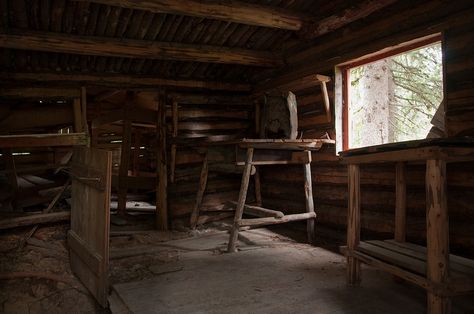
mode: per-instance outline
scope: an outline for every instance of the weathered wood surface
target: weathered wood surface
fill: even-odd
[[[215,19],[220,20],[251,25],[294,30],[299,30],[303,23],[302,16],[279,9],[266,6],[235,1],[229,2],[211,2],[207,3],[195,0],[177,1],[168,0],[151,2],[147,1],[115,0],[92,0],[91,2],[132,9],[144,10],[156,13],[163,13],[192,16]],[[86,1],[84,0],[74,0],[77,1]]]
[[[66,221],[70,219],[71,213],[69,212],[56,212],[58,213],[37,214],[19,217],[4,219],[0,219],[0,229],[9,229],[24,226],[46,223],[62,221]]]
[[[314,218],[316,218],[316,214],[313,212],[308,212],[310,213],[305,213],[286,215],[280,218],[270,217],[261,218],[245,219],[241,219],[237,224],[242,227],[245,226],[255,227],[260,226],[271,225],[303,220],[314,221]]]
[[[244,213],[250,215],[260,217],[268,217],[281,218],[284,216],[283,212],[260,207],[258,206],[245,205],[244,208]],[[238,203],[233,201],[229,203],[231,204],[235,207],[239,204],[236,204]]]
[[[407,192],[406,171],[406,165],[402,162],[396,163],[396,180],[395,184],[396,190],[395,220],[395,232],[394,237],[396,241],[401,242],[405,242],[406,238],[406,216],[407,204],[406,197]]]
[[[156,216],[156,226],[158,230],[168,230],[168,185],[167,162],[166,130],[166,109],[167,97],[164,91],[160,91],[157,101],[158,101],[157,126],[156,143],[157,165],[156,169],[157,173],[156,200],[157,205]]]
[[[68,242],[70,249],[71,268],[96,299],[103,307],[107,307],[108,283],[109,239],[109,231],[111,179],[112,153],[103,150],[89,149],[75,149],[73,159],[75,164],[101,173],[101,180],[104,180],[104,189],[99,189],[81,180],[77,180],[73,176],[72,187],[71,218],[71,229],[68,233]]]
[[[352,251],[358,248],[360,240],[360,169],[358,165],[351,165],[348,166],[348,186],[349,196],[347,224],[347,248]],[[360,282],[360,261],[351,256],[347,256],[347,283],[350,285],[358,285]]]
[[[4,87],[0,89],[0,97],[11,98],[23,98],[21,99],[30,98],[36,99],[69,98],[78,98],[81,96],[81,92],[79,88],[63,88],[41,87],[12,87],[8,88]]]
[[[83,133],[71,133],[67,134],[39,134],[17,135],[4,135],[0,136],[0,148],[19,148],[42,147],[67,146],[82,146],[87,145],[88,141],[87,136]]]
[[[207,153],[202,164],[201,174],[200,175],[199,184],[196,196],[196,201],[193,208],[190,219],[190,225],[193,230],[196,226],[198,222],[199,212],[202,202],[205,190],[206,190],[208,174],[209,168],[208,159],[208,155]]]
[[[63,34],[44,32],[24,32],[17,31],[7,34],[0,34],[0,48],[22,49],[96,56],[153,59],[218,63],[248,65],[263,67],[277,66],[284,62],[270,52],[247,50],[243,49],[204,45],[195,46],[190,44],[122,39],[80,36],[69,34]]]
[[[111,86],[115,88],[120,87],[154,87],[158,86],[202,89],[232,91],[247,92],[251,90],[250,84],[240,83],[233,83],[217,81],[210,81],[186,79],[172,79],[147,76],[143,76],[116,74],[91,74],[51,73],[47,72],[31,73],[0,72],[0,79],[5,81],[9,80],[23,82],[33,82],[57,84],[63,84],[66,82],[71,82],[79,84],[86,84],[102,86]]]

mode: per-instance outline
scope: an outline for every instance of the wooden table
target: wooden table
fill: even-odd
[[[237,144],[245,153],[245,157],[237,152],[237,165],[244,165],[244,167],[238,200],[235,213],[233,226],[231,232],[228,245],[228,252],[235,252],[239,229],[246,226],[251,227],[283,223],[300,220],[307,220],[307,229],[308,239],[310,243],[314,243],[314,221],[315,217],[311,175],[311,152],[319,151],[323,144],[334,144],[334,140],[318,139],[282,140],[260,139],[244,139]],[[254,166],[275,165],[284,165],[287,164],[299,164],[303,165],[306,212],[299,214],[285,215],[281,212],[254,206],[245,205],[250,176]],[[260,218],[246,219],[241,219],[245,209],[255,214],[260,214]]]
[[[360,281],[360,261],[369,264],[413,283],[427,290],[428,302],[428,313],[450,313],[450,296],[470,293],[474,293],[474,261],[449,254],[449,226],[447,200],[446,162],[474,161],[474,141],[469,138],[459,138],[457,139],[441,139],[414,141],[383,145],[341,152],[343,163],[348,164],[348,183],[349,193],[347,239],[347,246],[340,249],[347,255],[347,280],[349,285],[358,285]],[[359,165],[364,164],[381,163],[392,162],[396,163],[395,239],[383,241],[360,241],[360,206],[361,202]],[[427,248],[405,242],[406,228],[406,162],[426,162],[426,198]]]

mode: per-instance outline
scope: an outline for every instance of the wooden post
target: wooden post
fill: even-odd
[[[261,188],[260,173],[258,167],[255,167],[254,181],[255,187],[255,198],[257,206],[259,206],[261,207],[263,203],[262,204]]]
[[[141,136],[141,132],[139,129],[135,129],[134,143],[133,144],[134,146],[133,157],[132,172],[134,176],[138,176],[139,175],[140,167],[140,152],[141,152],[140,148]]]
[[[314,213],[314,208],[313,193],[312,186],[311,167],[311,163],[309,162],[303,165],[304,171],[304,181],[305,199],[306,213]],[[311,245],[315,243],[315,219],[307,219],[307,231],[308,241]]]
[[[5,164],[7,171],[8,169],[7,175],[8,181],[13,190],[12,201],[11,205],[14,210],[20,210],[18,203],[18,196],[19,188],[18,184],[16,167],[14,157],[11,149],[5,149],[3,152],[4,156]]]
[[[356,249],[360,241],[360,170],[359,165],[351,164],[348,167],[348,182],[349,200],[348,211],[347,234],[347,246],[349,254]],[[360,261],[351,255],[347,256],[347,283],[352,286],[358,285],[360,282]]]
[[[133,97],[133,95],[131,92],[127,92],[124,109],[123,126],[122,142],[121,147],[120,166],[119,171],[118,204],[117,211],[120,216],[125,216],[126,212],[126,207],[128,184],[128,175],[130,159],[131,143],[131,134],[132,122],[129,118],[129,114]]]
[[[82,127],[84,133],[89,134],[88,126],[87,121],[87,92],[86,87],[82,86],[81,89],[81,101]]]
[[[396,165],[396,196],[395,219],[395,230],[394,235],[395,241],[400,242],[406,242],[406,168],[405,163],[399,161]]]
[[[255,133],[258,137],[260,135],[261,121],[261,107],[260,103],[257,99],[254,101],[255,109]]]
[[[327,89],[326,83],[325,81],[321,81],[320,84],[323,98],[324,102],[324,105],[326,113],[327,122],[331,122],[332,119],[331,116],[330,102]]]
[[[156,228],[159,230],[168,230],[168,215],[167,192],[167,170],[166,125],[166,95],[164,91],[160,91],[158,98],[157,132],[157,180],[158,178],[156,194]]]
[[[195,205],[191,214],[190,223],[191,228],[195,230],[198,220],[200,207],[202,203],[204,193],[206,189],[207,184],[208,172],[208,157],[209,153],[206,153],[205,157],[203,161],[200,177],[199,185],[196,197]]]
[[[179,118],[178,113],[178,102],[175,100],[173,100],[172,107],[172,132],[173,139],[176,139],[178,135],[178,122]],[[175,174],[176,160],[177,146],[174,142],[171,146],[171,150],[170,159],[171,157],[170,166],[170,179],[171,183],[175,183]]]
[[[81,107],[81,100],[78,98],[74,98],[73,103],[74,124],[74,129],[76,133],[80,133],[84,131],[83,128],[82,118]]]
[[[254,148],[247,148],[247,156],[244,170],[242,176],[238,202],[235,213],[233,226],[230,234],[228,246],[228,252],[230,253],[236,251],[236,244],[238,236],[239,228],[238,224],[242,217],[246,199],[251,172],[252,168],[252,164]]]
[[[427,279],[435,285],[444,286],[449,278],[449,223],[447,205],[446,161],[442,160],[427,160],[426,173],[426,194],[427,216]],[[428,292],[428,313],[434,314],[449,313],[451,308],[450,299],[445,296],[438,295],[432,292]]]

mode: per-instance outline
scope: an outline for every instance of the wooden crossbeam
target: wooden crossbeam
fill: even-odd
[[[26,73],[0,72],[0,81],[18,81],[44,83],[58,83],[63,84],[66,82],[72,82],[98,86],[129,87],[152,87],[156,88],[157,86],[181,88],[190,88],[216,90],[237,91],[247,92],[251,90],[250,84],[210,81],[175,79],[169,79],[146,76],[114,75],[89,74],[75,73],[54,73],[50,72],[46,73],[42,72],[35,73],[35,72]]]
[[[308,39],[318,37],[342,27],[357,20],[364,18],[373,13],[396,2],[398,0],[367,0],[349,8],[340,13],[329,16],[311,24],[307,24],[301,32],[304,38]]]
[[[17,31],[7,34],[0,34],[0,47],[6,48],[64,53],[99,56],[170,60],[247,65],[267,67],[282,65],[282,59],[270,52],[216,46],[184,44],[183,43],[161,42],[141,40],[107,38],[45,32],[22,32]]]
[[[87,145],[88,141],[86,135],[83,133],[71,133],[67,134],[41,134],[19,135],[10,135],[0,136],[0,148],[20,148],[60,146],[76,146]]]
[[[17,98],[35,98],[39,99],[52,98],[79,98],[81,95],[81,90],[78,88],[62,88],[40,87],[11,87],[9,88],[0,88],[0,97]]]
[[[190,16],[220,20],[251,25],[283,29],[292,30],[299,30],[302,26],[304,17],[302,15],[291,13],[285,10],[259,5],[236,1],[217,1],[207,2],[195,0],[162,0],[158,1],[136,0],[74,0],[77,1],[84,1],[139,10],[144,10],[156,13],[163,13]]]

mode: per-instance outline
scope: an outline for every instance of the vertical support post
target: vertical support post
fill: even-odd
[[[304,171],[304,180],[305,200],[306,212],[310,213],[314,211],[314,205],[312,185],[311,168],[311,160],[303,165]],[[315,219],[307,219],[307,233],[308,241],[311,245],[315,243]],[[311,157],[311,152],[308,151],[309,156]]]
[[[167,169],[166,124],[166,95],[164,91],[160,91],[158,98],[157,136],[157,175],[158,181],[156,193],[156,202],[157,206],[156,211],[156,228],[159,230],[168,230],[168,215],[167,192],[167,181],[168,177],[167,173]]]
[[[123,127],[122,142],[121,147],[120,166],[119,171],[118,204],[117,211],[120,216],[125,216],[126,212],[126,207],[128,184],[128,174],[130,162],[131,140],[131,134],[132,122],[129,118],[129,114],[133,99],[133,95],[131,92],[127,92],[124,109]]]
[[[394,235],[395,241],[400,242],[406,242],[406,166],[404,162],[398,162],[396,165],[396,196],[395,219],[395,230]]]
[[[257,100],[254,101],[255,111],[255,134],[258,136],[260,134],[261,122],[261,106],[259,101]]]
[[[427,279],[431,282],[436,285],[442,286],[446,284],[449,277],[449,224],[447,204],[446,162],[443,160],[427,160],[426,171],[426,194],[427,216]],[[450,313],[451,307],[450,299],[445,296],[438,295],[432,292],[427,292],[428,313],[434,314],[443,313]]]
[[[14,157],[12,153],[11,149],[6,149],[3,151],[5,162],[6,170],[8,171],[7,174],[8,181],[13,191],[12,200],[11,204],[13,209],[16,210],[20,210],[18,203],[18,196],[19,188],[18,184],[16,167]]]
[[[141,136],[141,132],[139,129],[135,129],[134,143],[132,144],[134,145],[133,158],[132,172],[134,176],[138,176],[140,171],[140,148]]]
[[[88,136],[89,132],[87,121],[87,91],[85,86],[82,86],[81,89],[81,104],[82,122],[82,126],[83,132],[85,132]]]
[[[360,170],[359,165],[351,164],[348,167],[348,183],[349,197],[347,231],[347,246],[348,250],[347,263],[347,283],[352,286],[358,285],[360,282],[360,261],[353,257],[352,252],[358,247],[360,240]]]
[[[236,208],[234,219],[233,227],[232,227],[229,239],[228,248],[229,253],[236,251],[236,244],[238,236],[239,229],[238,222],[241,220],[243,212],[247,194],[250,176],[251,174],[254,148],[250,147],[251,148],[247,148],[247,153],[245,167],[243,172],[242,177],[239,195],[238,202]]]
[[[198,220],[200,207],[202,203],[204,193],[206,189],[207,184],[208,172],[208,157],[209,153],[207,152],[203,161],[200,177],[199,185],[196,197],[195,205],[191,214],[190,223],[191,228],[195,230]]]
[[[74,124],[74,131],[78,133],[83,132],[82,114],[81,109],[81,99],[77,98],[74,98],[73,103]]]
[[[255,198],[257,205],[261,207],[263,203],[262,204],[261,187],[260,172],[258,167],[255,167],[256,170],[254,175],[255,193]]]
[[[178,135],[178,118],[179,120],[178,111],[178,102],[175,100],[173,100],[172,107],[172,135],[173,139],[176,139]],[[171,150],[170,159],[171,157],[170,166],[170,179],[171,183],[175,183],[175,173],[176,161],[177,145],[178,144],[174,143],[171,146]]]

